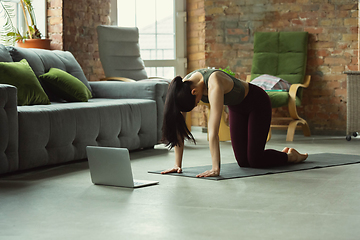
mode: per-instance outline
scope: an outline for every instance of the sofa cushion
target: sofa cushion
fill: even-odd
[[[60,69],[55,68],[51,68],[48,73],[39,76],[40,81],[50,89],[58,96],[63,99],[70,102],[74,102],[78,101],[87,102],[92,96],[90,91],[80,80],[68,73]]]
[[[131,150],[153,146],[157,143],[157,125],[156,104],[154,100],[136,99],[108,99],[94,98],[86,102],[60,103],[53,103],[49,105],[23,106],[18,108],[19,128],[19,159],[20,169],[24,169],[51,164],[83,159],[86,158],[86,146],[96,146],[121,147]]]
[[[272,108],[278,108],[284,106],[286,106],[288,103],[289,96],[289,92],[267,92],[268,95],[271,101],[271,104]],[[300,106],[301,104],[301,100],[300,98],[296,96],[296,106]]]
[[[307,52],[308,32],[256,32],[254,36],[254,54],[251,72],[251,81],[263,74],[269,74],[283,79],[292,84],[302,83],[305,75],[307,58]],[[272,95],[277,95],[286,96],[273,105],[283,104],[286,106],[288,98],[287,94],[276,93],[272,93]],[[302,95],[302,90],[300,87],[297,92],[297,96],[301,101]],[[269,93],[272,102],[273,100]]]
[[[43,104],[50,104],[49,98],[48,98],[35,75],[25,58],[19,62],[0,62],[0,83],[4,84],[8,84],[17,87],[17,95],[18,105]]]
[[[0,44],[0,62],[13,62],[13,61],[10,54],[4,45]]]
[[[48,72],[52,68],[57,68],[67,72],[77,78],[84,83],[87,88],[91,91],[92,90],[81,67],[74,57],[70,52],[66,51],[54,50],[34,49],[30,49],[14,47],[6,47],[15,63],[23,59],[26,59],[37,77]],[[51,101],[57,100],[51,91],[44,86],[45,91],[49,96]]]

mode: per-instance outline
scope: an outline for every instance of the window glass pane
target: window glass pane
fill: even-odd
[[[158,35],[157,38],[157,59],[174,59],[174,35]]]
[[[156,11],[155,5],[156,1],[157,0],[136,0],[136,24],[139,29],[140,34],[141,33],[155,33]]]
[[[174,36],[175,38],[174,27],[174,11],[173,0],[135,0],[136,4],[136,25],[139,29],[139,44],[141,51],[141,57],[145,60],[153,60],[174,59],[175,55]]]
[[[140,54],[142,59],[148,60],[152,60],[156,59],[156,35],[154,34],[148,35],[150,34],[140,34],[139,40],[140,50]]]
[[[165,79],[166,78],[173,79],[175,74],[175,68],[173,67],[161,67],[163,68],[159,68],[163,71],[162,74],[163,72],[162,77],[163,75]]]
[[[117,4],[118,10],[117,14],[120,26],[125,26],[138,27],[139,31],[139,43],[141,58],[144,60],[172,60],[176,59],[176,48],[175,43],[176,35],[175,22],[176,20],[175,11],[186,11],[179,4],[180,1],[183,5],[185,0],[118,0]],[[175,67],[158,67],[146,68],[149,76],[167,75],[172,78],[176,71],[175,72]],[[158,66],[163,64],[161,61]],[[180,58],[184,55],[180,54]],[[184,44],[183,42],[179,44]]]
[[[142,49],[155,49],[156,47],[156,35],[154,34],[140,34],[139,44]]]
[[[145,69],[148,75],[148,76],[152,76],[163,77],[169,79],[173,79],[175,74],[175,68],[173,67],[146,67]]]
[[[118,25],[124,27],[132,27],[136,26],[135,21],[135,1],[123,0],[118,0],[118,2],[117,6],[118,6],[117,12],[118,21]]]
[[[163,50],[159,49],[161,50],[157,50],[157,60],[165,60],[174,59],[174,51],[172,50],[167,50],[161,49]]]
[[[157,28],[157,32],[160,33],[174,33],[174,10],[173,1],[171,0],[156,0],[156,12]]]
[[[36,20],[36,24],[42,36],[42,38],[45,38],[47,35],[47,1],[41,0],[33,0],[32,3],[34,9]]]
[[[156,68],[154,67],[145,67],[146,72],[149,77],[153,76],[157,76],[156,73]]]
[[[163,18],[163,19],[158,21],[157,24],[157,33],[169,33],[173,34],[174,32],[174,28],[173,17],[171,16],[166,17],[168,18]]]
[[[12,23],[15,28],[19,29],[20,32],[22,32],[22,26],[19,25],[18,16],[17,11],[18,13],[18,3],[16,3],[12,1],[13,2],[5,2],[2,4],[9,6],[8,11],[9,9],[8,13],[10,14]],[[7,18],[5,10],[0,6],[0,28],[1,34],[6,34],[7,32],[5,29],[6,21],[7,23]],[[10,43],[2,41],[1,42],[2,44],[7,45]]]
[[[141,53],[141,58],[144,59],[150,60],[153,59],[151,56],[154,55],[153,50],[147,49],[142,49],[140,55]]]
[[[11,9],[14,11],[9,11],[10,16],[11,14],[12,16],[12,18],[11,19],[15,27],[17,26],[16,9],[17,11],[17,3],[11,2],[5,2],[2,4],[10,6],[9,7],[9,10]],[[0,23],[2,28],[5,25],[7,17],[6,18],[6,13],[2,7],[1,5],[0,8]]]

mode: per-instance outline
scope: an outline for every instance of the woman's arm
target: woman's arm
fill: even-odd
[[[197,175],[197,177],[203,177],[218,176],[220,173],[220,153],[219,138],[218,134],[220,125],[221,116],[223,108],[224,94],[224,90],[220,80],[214,72],[210,77],[208,84],[208,95],[209,101],[211,108],[208,124],[209,141],[209,145],[212,161],[212,169],[205,172],[201,174]]]
[[[181,146],[176,146],[174,147],[175,155],[175,167],[181,168],[182,166],[182,161],[184,148],[184,144],[183,142]]]
[[[181,169],[182,163],[182,159],[184,147],[184,144],[183,141],[181,146],[176,146],[174,147],[175,155],[175,164],[173,168],[168,169],[161,172],[162,174],[171,173],[176,173],[174,172],[181,173],[182,171],[182,167]]]
[[[181,173],[182,171],[182,162],[184,147],[184,140],[180,141],[180,146],[176,145],[175,147],[174,145],[175,159],[175,164],[173,168],[165,170],[161,172],[162,174],[171,173],[178,172],[176,173]],[[183,116],[185,120],[186,118],[186,112],[182,113]]]

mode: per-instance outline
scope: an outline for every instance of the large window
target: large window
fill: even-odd
[[[23,28],[22,23],[20,8],[19,0],[11,0],[7,1],[3,1],[1,6],[0,7],[0,32],[1,36],[6,35],[7,33],[10,29],[11,23],[16,28],[20,30]],[[4,40],[3,36],[1,39],[0,43],[5,45],[9,45],[11,43]],[[7,16],[11,16],[9,20]],[[5,8],[2,7],[4,6]]]
[[[141,56],[145,63],[146,69],[149,76],[163,76],[168,78],[172,78],[176,75],[184,75],[186,71],[185,44],[185,4],[183,0],[121,0],[117,0],[117,23],[119,26],[130,27],[136,26],[139,30],[139,43],[141,52]]]
[[[11,16],[11,21],[15,28],[19,29],[20,32],[24,34],[26,32],[26,28],[22,10],[20,4],[19,0],[6,0],[8,1],[3,1],[2,0],[3,4],[10,6],[8,7],[13,11],[8,12]],[[47,35],[46,28],[46,0],[37,0],[32,2],[36,18],[36,23],[38,28],[42,34],[42,37],[45,37]],[[0,6],[0,31],[2,35],[5,30],[4,27],[6,23],[7,19],[5,15],[6,14],[4,9]],[[1,42],[2,44],[5,42]]]

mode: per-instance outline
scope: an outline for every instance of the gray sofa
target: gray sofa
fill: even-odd
[[[65,102],[52,95],[51,91],[45,90],[51,101],[50,105],[17,106],[17,88],[7,84],[0,84],[0,174],[12,172],[42,166],[62,163],[86,158],[86,145],[97,146],[122,147],[132,150],[152,147],[158,143],[161,137],[161,131],[163,108],[168,84],[163,82],[153,82],[149,81],[129,83],[114,81],[106,81],[88,82],[78,63],[70,52],[62,51],[54,51],[35,49],[23,49],[11,47],[5,47],[0,45],[0,62],[19,61],[24,58],[28,61],[36,76],[46,73],[50,68],[59,68],[78,78],[91,90],[93,98],[86,102]]]

